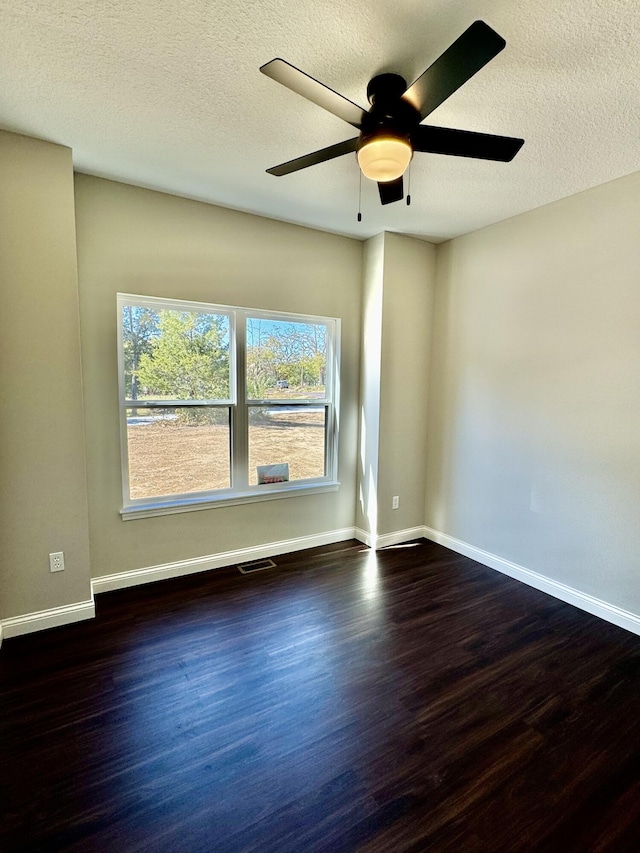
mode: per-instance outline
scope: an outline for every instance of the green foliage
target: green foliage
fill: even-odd
[[[204,312],[159,309],[137,306],[124,306],[122,320],[126,396],[132,400],[145,398],[196,400],[212,400],[225,399],[229,396],[229,322],[227,317]],[[260,399],[283,395],[277,387],[278,380],[286,380],[292,389],[305,390],[324,386],[326,367],[326,328],[322,323],[285,321],[250,318],[247,323],[246,378],[249,398]],[[201,422],[202,410],[190,412],[186,410],[178,415],[182,422]]]
[[[139,394],[138,369],[140,360],[143,355],[151,353],[151,342],[158,329],[158,311],[144,307],[127,305],[123,307],[122,323],[123,327],[123,346],[125,381],[125,391],[127,399],[136,400]]]
[[[158,312],[157,335],[150,340],[150,349],[140,356],[138,371],[138,382],[148,396],[189,400],[224,399],[229,396],[229,346],[227,317],[197,312],[162,310]]]
[[[192,426],[229,425],[229,408],[183,407],[176,409],[178,424]]]
[[[257,399],[266,398],[268,390],[274,387],[278,378],[274,353],[266,346],[247,348],[247,393],[250,398]]]
[[[262,399],[273,395],[269,393],[275,387],[278,380],[287,380],[292,387],[306,387],[321,386],[325,385],[326,361],[326,327],[320,324],[274,321],[248,320],[247,383],[249,396],[255,399]]]

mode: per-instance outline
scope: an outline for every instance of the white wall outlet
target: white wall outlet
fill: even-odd
[[[395,510],[399,508],[399,496],[393,496],[392,499],[392,509]]]
[[[49,553],[50,572],[56,572],[63,571],[65,567],[64,564],[64,553],[62,552]]]

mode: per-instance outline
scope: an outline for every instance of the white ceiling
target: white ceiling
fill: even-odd
[[[327,0],[179,0],[0,0],[0,127],[72,147],[77,170],[364,239],[385,229],[438,241],[470,231],[640,169],[640,5],[637,0]],[[512,163],[504,164],[416,153],[411,169],[411,207],[398,203],[381,207],[375,184],[363,180],[362,224],[356,221],[359,174],[354,154],[278,179],[265,173],[266,168],[354,136],[352,127],[258,72],[259,65],[280,56],[364,107],[366,84],[374,74],[393,70],[411,82],[476,19],[483,19],[506,39],[507,48],[431,115],[429,123],[526,138],[525,145]]]

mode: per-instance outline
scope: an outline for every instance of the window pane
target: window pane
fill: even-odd
[[[228,400],[230,396],[229,342],[230,336],[230,317],[203,311],[185,311],[125,305],[122,309],[123,337],[123,353],[125,373],[125,392],[127,400]]]
[[[247,344],[247,399],[325,399],[327,342],[327,327],[325,323],[295,322],[248,317],[246,326]]]
[[[228,408],[175,407],[159,409],[130,408],[126,410],[130,492],[130,498],[134,500],[226,488],[230,488],[230,412]]]
[[[254,485],[258,484],[257,466],[283,464],[288,464],[290,481],[325,476],[325,407],[266,406],[264,407],[249,407],[249,484]]]

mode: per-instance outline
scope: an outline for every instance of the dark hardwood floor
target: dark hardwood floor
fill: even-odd
[[[640,851],[640,639],[434,544],[423,542],[373,553],[355,541],[277,558],[278,568],[248,576],[226,569],[98,596],[96,620],[6,641],[0,653],[1,692],[0,849],[7,851],[255,851],[261,853],[379,851]]]

